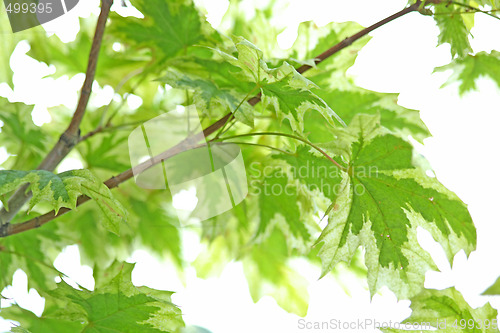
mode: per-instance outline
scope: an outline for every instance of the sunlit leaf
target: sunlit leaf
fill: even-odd
[[[480,52],[474,55],[468,55],[467,57],[453,60],[453,62],[444,66],[436,68],[437,71],[453,70],[453,74],[448,80],[447,85],[458,81],[459,85],[459,93],[462,95],[477,88],[476,81],[480,78],[491,78],[500,88],[500,52],[496,51],[492,51],[492,53]]]
[[[452,57],[463,57],[473,50],[472,49],[469,40],[470,28],[468,28],[464,19],[465,14],[460,14],[460,11],[464,11],[462,7],[456,5],[445,3],[435,6],[435,13],[434,18],[440,30],[439,39],[438,37],[439,44],[449,43],[451,50]]]
[[[111,232],[119,233],[119,226],[126,216],[126,212],[118,201],[114,199],[109,189],[88,170],[73,170],[64,172],[57,175],[47,171],[41,170],[28,171],[8,170],[0,171],[0,195],[10,192],[14,190],[25,183],[29,183],[28,189],[32,191],[33,195],[30,201],[30,209],[35,205],[41,202],[48,202],[55,211],[57,213],[61,207],[75,209],[77,198],[83,194],[95,200],[105,217],[104,221],[106,226]]]
[[[412,145],[397,137],[386,133],[379,127],[379,118],[371,116],[359,116],[353,119],[349,128],[338,131],[338,139],[328,146],[329,150],[342,155],[345,162],[340,173],[339,167],[331,163],[320,168],[320,162],[303,162],[287,155],[281,155],[281,159],[287,160],[295,169],[296,178],[310,187],[315,186],[335,205],[329,216],[329,222],[318,240],[322,247],[319,253],[323,263],[323,274],[327,273],[340,261],[349,262],[358,246],[366,248],[365,263],[368,268],[368,282],[372,295],[385,284],[400,297],[409,297],[419,292],[423,284],[425,272],[436,267],[429,255],[419,247],[416,237],[416,227],[424,227],[443,247],[450,261],[457,252],[463,249],[468,254],[474,249],[476,242],[476,232],[467,208],[454,194],[447,190],[434,178],[429,178],[412,163]],[[309,154],[307,159],[312,161],[325,158]],[[306,166],[299,174],[299,164]],[[304,152],[298,151],[296,155],[303,156]]]
[[[411,298],[412,315],[401,323],[420,323],[427,325],[426,329],[433,327],[438,329],[433,332],[448,333],[458,333],[463,332],[467,333],[486,332],[490,333],[499,332],[496,322],[497,314],[497,310],[493,309],[489,303],[477,308],[473,308],[466,302],[461,293],[454,288],[450,288],[442,290],[428,289]],[[387,329],[381,331],[398,333],[404,330]]]

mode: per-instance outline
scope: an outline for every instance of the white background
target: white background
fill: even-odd
[[[478,296],[500,276],[498,257],[500,251],[498,214],[500,179],[498,175],[500,132],[500,90],[491,80],[483,79],[478,80],[478,90],[459,98],[456,84],[439,89],[450,73],[432,73],[434,68],[450,61],[449,45],[436,47],[438,30],[432,19],[413,12],[371,33],[372,39],[361,52],[355,64],[349,71],[359,86],[377,91],[400,93],[399,105],[420,110],[422,118],[434,136],[417,148],[429,160],[438,178],[467,203],[478,230],[478,248],[467,260],[463,253],[457,254],[452,270],[442,250],[424,233],[419,236],[423,247],[431,252],[441,272],[428,272],[425,287],[439,289],[455,286],[473,307],[481,306],[489,300],[495,308],[500,308],[500,298]],[[132,279],[135,284],[176,291],[172,300],[182,308],[186,324],[206,327],[215,333],[252,332],[305,332],[298,329],[298,317],[281,310],[272,298],[265,297],[255,305],[251,300],[241,266],[237,263],[229,264],[220,277],[207,280],[198,279],[193,269],[188,269],[181,280],[170,263],[159,262],[144,251],[137,251],[129,260],[137,263]],[[309,281],[310,303],[307,321],[327,321],[333,318],[344,321],[371,318],[381,321],[400,321],[410,314],[409,301],[398,302],[390,291],[384,290],[370,301],[366,283],[347,272],[338,280],[328,276],[318,281],[319,270],[300,260],[292,263]],[[21,42],[11,60],[15,85],[14,92],[5,84],[0,84],[0,96],[36,105],[32,118],[38,126],[51,119],[46,107],[62,104],[75,106],[84,75],[56,79],[42,78],[54,70],[26,56],[29,46]],[[329,1],[294,1],[277,19],[277,23],[288,27],[278,39],[280,47],[287,48],[295,40],[298,22],[313,19],[320,26],[332,21],[341,22],[351,20],[367,26],[403,8],[407,1],[386,0],[382,2],[369,0]],[[87,17],[90,12],[98,13],[98,0],[85,0],[65,16],[44,25],[47,31],[54,31],[65,41],[72,41],[79,28],[77,16]],[[500,49],[500,22],[482,14],[477,14],[471,43],[475,52]],[[56,267],[86,288],[93,288],[91,268],[79,265],[78,247],[70,245],[55,262]],[[28,294],[26,276],[21,270],[15,274],[14,285],[3,291],[4,296],[13,298],[21,305],[40,315],[43,309],[43,301],[33,289]],[[207,8],[209,20],[216,28],[227,7],[227,1],[201,0],[196,2]],[[186,260],[193,260],[200,250],[197,234],[187,231],[183,234]],[[106,105],[113,96],[112,88],[94,86],[93,105]],[[57,171],[82,167],[76,158],[68,158]],[[0,331],[9,330],[10,324],[0,320]],[[0,147],[0,161],[8,153]],[[141,103],[135,99],[131,101],[137,108]]]

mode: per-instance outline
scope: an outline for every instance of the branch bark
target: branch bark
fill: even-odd
[[[233,114],[229,113],[224,116],[197,134],[182,141],[173,147],[145,162],[105,181],[104,184],[111,189],[133,177],[134,173],[139,173],[173,156],[186,150],[195,148],[200,140],[212,134],[223,126],[233,118]],[[423,2],[419,0],[412,5],[364,29],[340,42],[316,57],[315,63],[318,64],[345,48],[349,46],[354,42],[376,29],[394,20],[411,12],[418,11]],[[16,234],[33,229],[37,228],[70,211],[70,209],[62,208],[57,215],[53,211],[19,224],[9,224],[0,229],[0,237],[4,237]],[[248,103],[253,106],[260,102],[261,98],[260,93],[248,100]],[[78,206],[90,200],[90,197],[82,196],[76,201]],[[313,67],[307,65],[303,65],[296,70],[301,74]]]
[[[68,127],[63,133],[56,144],[37,168],[39,170],[44,170],[53,171],[57,166],[68,154],[79,141],[80,133],[79,127],[84,116],[92,90],[92,86],[95,76],[99,53],[107,19],[114,0],[102,0],[101,5],[101,11],[97,21],[95,33],[90,51],[85,80],[82,87],[78,104]],[[9,223],[26,202],[31,198],[31,193],[26,193],[28,185],[24,185],[17,190],[11,197],[8,202],[9,212],[4,207],[0,212],[0,229]]]

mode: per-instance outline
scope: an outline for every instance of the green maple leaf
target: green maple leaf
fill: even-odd
[[[500,8],[500,0],[477,0],[473,1],[467,1],[469,4],[474,5],[474,3],[476,3],[484,6],[485,5],[491,6],[493,10]]]
[[[453,75],[448,79],[446,85],[457,81],[459,82],[459,93],[462,95],[467,92],[476,89],[476,80],[481,77],[490,77],[500,88],[500,52],[496,51],[492,51],[491,53],[482,52],[459,59],[455,59],[451,64],[436,68],[436,71],[444,71],[450,69],[454,71]]]
[[[495,333],[499,332],[497,325],[492,324],[496,321],[497,311],[488,303],[481,307],[474,309],[466,302],[461,293],[454,288],[449,288],[444,290],[426,289],[419,294],[411,298],[412,315],[401,323],[429,323],[432,327],[439,328],[433,332],[450,333],[458,333],[462,332],[469,333]],[[391,329],[384,329],[383,332],[418,332],[416,331],[407,331]]]
[[[435,13],[434,18],[437,24],[440,29],[440,33],[438,39],[438,43],[441,44],[448,43],[451,48],[451,53],[453,57],[457,56],[462,57],[466,56],[472,49],[469,41],[469,37],[471,26],[467,24],[466,14],[460,14],[459,12],[464,9],[455,5],[450,5],[446,3],[444,3],[435,6]]]
[[[423,285],[425,271],[436,268],[430,256],[419,245],[416,238],[416,227],[421,227],[429,231],[442,246],[451,262],[455,254],[462,249],[468,254],[476,247],[476,232],[466,206],[451,192],[445,189],[436,179],[427,177],[423,171],[415,167],[412,161],[412,148],[409,143],[393,135],[385,133],[380,126],[378,117],[361,115],[353,119],[348,129],[337,131],[337,140],[328,145],[328,150],[342,156],[337,162],[344,165],[342,172],[331,172],[337,167],[332,163],[324,166],[326,174],[320,177],[316,176],[324,158],[310,154],[301,159],[282,154],[279,158],[288,161],[292,168],[307,167],[308,175],[296,172],[297,178],[308,187],[315,186],[332,202],[329,209],[329,222],[317,242],[323,245],[319,252],[323,265],[323,276],[327,273],[340,261],[350,261],[358,247],[362,246],[366,249],[365,262],[368,269],[368,282],[372,295],[385,284],[400,297],[410,297],[419,292]],[[300,149],[296,155],[304,155]]]
[[[37,233],[24,233],[10,236],[0,240],[0,290],[2,290],[7,286],[12,284],[12,277],[16,270],[21,269],[28,275],[28,288],[34,288],[41,290],[49,289],[55,286],[54,278],[63,274],[53,267],[52,263],[58,253],[57,250],[61,250],[61,239],[56,233],[55,225],[47,225],[45,228],[39,229]]]
[[[57,214],[61,207],[65,207],[71,209],[76,209],[77,198],[83,194],[93,199],[105,216],[104,223],[109,230],[115,233],[119,233],[119,226],[126,216],[126,212],[120,203],[114,199],[109,189],[88,170],[73,170],[64,172],[57,175],[47,171],[41,170],[28,171],[10,170],[0,171],[0,195],[3,195],[16,189],[25,183],[29,183],[28,190],[31,190],[33,195],[29,203],[29,211],[36,204],[47,201]]]
[[[216,72],[207,73],[203,71],[206,68],[200,67],[196,68],[196,74],[170,70],[166,76],[162,77],[161,81],[167,83],[173,87],[195,90],[194,101],[197,106],[202,110],[211,110],[219,105],[222,106],[224,112],[230,111],[234,113],[236,119],[253,128],[254,122],[254,109],[244,100],[252,90],[251,84],[244,84],[243,86],[233,85],[237,78],[236,71],[240,70],[228,63],[220,62],[220,68]],[[201,59],[197,62],[211,69],[214,61]],[[231,75],[231,72],[235,74],[228,80],[227,75]],[[246,94],[243,90],[247,90]]]
[[[271,224],[271,222],[277,214],[282,215],[287,226],[294,237],[307,241],[311,236],[304,223],[298,202],[299,200],[297,188],[289,182],[288,175],[278,170],[263,178],[262,182],[259,189],[260,193],[259,197],[260,217],[260,222],[257,234],[263,234]]]
[[[327,102],[346,123],[350,123],[357,114],[369,114],[374,115],[379,114],[381,125],[400,135],[404,138],[411,135],[420,142],[431,135],[426,126],[420,118],[419,111],[405,108],[397,104],[398,94],[388,94],[371,91],[354,87],[347,89],[327,89],[314,91]]]
[[[500,278],[498,278],[494,284],[490,286],[487,290],[483,292],[483,295],[500,295]]]
[[[2,310],[2,316],[21,321],[23,325],[34,333],[43,332],[138,332],[172,332],[184,325],[180,311],[171,301],[172,292],[155,290],[145,287],[135,287],[131,281],[131,275],[134,265],[125,263],[115,263],[103,272],[99,271],[94,272],[96,280],[96,287],[94,291],[84,289],[78,290],[73,288],[64,282],[59,283],[57,289],[45,292],[48,299],[48,304],[41,318],[27,315],[26,311],[15,306]]]
[[[46,332],[57,333],[81,332],[81,324],[76,321],[68,321],[52,318],[44,317],[40,318],[32,312],[22,308],[17,305],[13,305],[13,306],[2,309],[2,317],[21,322],[24,327],[28,327],[29,329],[24,328],[27,332],[36,333],[42,333]],[[46,304],[44,313],[50,313],[55,310]],[[17,332],[23,332],[22,330]]]
[[[341,51],[322,61],[320,65],[314,65],[314,58],[349,37],[362,30],[362,26],[354,22],[347,22],[339,23],[333,22],[319,28],[313,21],[307,21],[300,24],[298,28],[298,37],[291,49],[292,50],[291,57],[295,59],[301,59],[310,65],[315,66],[303,74],[312,81],[322,88],[336,85],[340,82],[344,82],[345,72],[354,64],[359,52],[370,40],[370,36],[366,36],[352,44],[347,51]]]
[[[3,124],[2,129],[2,134],[0,137],[0,145],[6,148],[8,152],[17,157],[10,157],[7,161],[10,165],[5,162],[4,167],[7,165],[12,168],[29,167],[30,165],[34,167],[41,161],[42,157],[46,150],[47,144],[47,134],[34,124],[32,120],[31,113],[34,107],[23,103],[10,103],[6,98],[0,97],[0,120]]]
[[[98,168],[118,172],[125,170],[129,167],[129,161],[128,156],[123,156],[122,151],[127,148],[127,136],[116,133],[111,133],[108,135],[102,135],[98,138],[94,138],[94,141],[87,140],[77,147],[85,162],[86,162],[87,168],[92,169]]]
[[[80,19],[80,30],[74,41],[67,43],[63,43],[57,35],[50,36],[43,41],[33,45],[28,55],[39,61],[45,62],[46,64],[56,66],[57,71],[52,77],[59,77],[64,75],[73,76],[79,73],[85,73],[87,68],[88,60],[88,54],[91,48],[92,39],[95,28],[95,19]],[[127,53],[113,50],[113,40],[105,37],[102,42],[97,65],[95,79],[99,82],[101,86],[107,85],[118,86],[122,80],[132,72],[136,71],[146,64],[146,59],[129,51]]]
[[[187,52],[192,46],[206,43],[211,36],[215,34],[214,30],[201,17],[191,0],[133,0],[132,5],[138,9],[144,16],[144,20],[130,17],[124,18],[117,16],[113,17],[113,22],[110,30],[116,36],[120,37],[125,43],[132,44],[137,47],[151,49],[159,61],[175,57],[181,53]]]
[[[311,91],[316,85],[298,73],[293,66],[284,61],[278,68],[269,68],[267,63],[264,60],[262,51],[245,39],[239,38],[235,46],[237,53],[237,57],[220,51],[219,52],[226,61],[241,69],[239,73],[239,80],[244,80],[255,83],[260,90],[264,107],[271,105],[280,119],[288,119],[293,130],[298,131],[303,131],[303,118],[306,111],[310,110],[314,110],[320,113],[329,123],[333,125],[335,119],[342,124],[345,124],[342,120],[324,101]]]
[[[8,84],[11,88],[14,88],[13,81],[13,72],[10,66],[10,59],[12,54],[20,41],[28,41],[32,45],[43,45],[46,40],[46,34],[44,29],[40,26],[35,27],[22,31],[16,33],[12,33],[11,27],[9,24],[9,19],[6,11],[0,11],[0,30],[3,36],[0,40],[0,48],[2,52],[0,55],[0,82]]]
[[[263,296],[268,295],[272,296],[276,301],[278,305],[287,311],[304,317],[307,313],[309,297],[307,289],[307,282],[302,276],[286,265],[287,251],[286,241],[283,234],[275,230],[262,244],[254,245],[251,250],[242,261],[245,274],[248,282],[250,293],[254,302],[259,301]]]
[[[175,225],[178,224],[178,217],[171,213],[168,213],[162,205],[164,198],[162,197],[155,200],[154,196],[150,196],[145,199],[151,204],[149,205],[144,205],[144,202],[134,198],[130,198],[131,210],[137,217],[138,223],[137,231],[142,244],[156,253],[160,255],[170,254],[178,265],[182,266],[181,236],[179,230]]]

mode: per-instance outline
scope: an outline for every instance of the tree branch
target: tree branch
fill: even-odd
[[[100,48],[101,48],[102,40],[107,20],[113,0],[101,0],[101,11],[97,21],[95,33],[91,48],[87,67],[85,80],[82,87],[78,104],[68,127],[63,133],[56,144],[37,168],[39,170],[44,170],[53,171],[57,166],[70,152],[79,140],[80,134],[79,128],[87,107],[91,92],[96,70]],[[31,197],[31,193],[25,193],[29,185],[24,185],[17,190],[11,197],[8,202],[9,212],[4,207],[0,212],[0,228],[8,224],[21,208]]]
[[[196,148],[199,141],[212,134],[223,126],[233,118],[233,113],[229,113],[224,116],[200,132],[193,136],[189,137],[155,157],[117,175],[104,182],[107,187],[111,189],[133,177],[134,173],[138,174],[159,163],[188,149]],[[423,2],[419,0],[416,3],[376,23],[345,39],[331,48],[316,57],[315,63],[318,64],[338,52],[347,47],[370,32],[404,15],[414,11],[418,11]],[[68,208],[61,208],[57,216],[53,211],[19,224],[6,225],[0,228],[0,237],[4,237],[16,234],[36,228],[37,228],[70,211]],[[260,93],[248,100],[248,103],[253,106],[260,102],[261,98]],[[82,196],[76,201],[78,206],[90,200],[90,197]],[[296,70],[301,74],[313,67],[307,65],[303,65]]]

